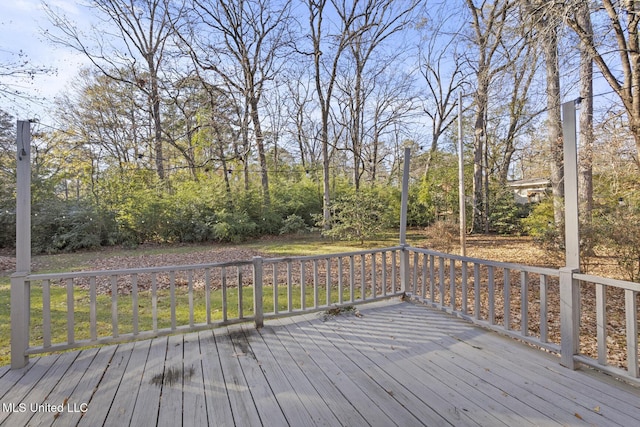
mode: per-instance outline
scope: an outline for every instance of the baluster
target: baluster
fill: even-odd
[[[42,284],[43,313],[43,347],[46,348],[51,346],[51,310],[50,287],[50,280],[44,280]]]

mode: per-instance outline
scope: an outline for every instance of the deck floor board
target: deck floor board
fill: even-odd
[[[268,320],[260,331],[247,324],[35,358],[24,369],[12,370],[0,366],[0,426],[31,425],[234,426],[275,425],[350,425],[398,426],[444,425],[493,426],[508,425],[621,426],[640,425],[640,389],[584,367],[574,372],[560,366],[557,357],[419,304],[394,299],[359,306],[360,316],[349,311],[333,317],[318,313]],[[87,404],[86,412],[30,412],[31,405],[67,403]],[[21,403],[28,409],[20,412]]]

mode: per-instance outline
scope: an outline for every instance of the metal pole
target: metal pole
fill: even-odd
[[[408,206],[409,173],[410,169],[410,148],[406,147],[404,151],[404,164],[402,185],[401,206],[400,231],[400,245],[405,245],[406,243],[407,216]]]
[[[461,255],[466,257],[466,203],[465,199],[464,176],[463,138],[462,111],[462,93],[459,91],[458,102],[458,140],[459,162],[459,207],[460,237]]]

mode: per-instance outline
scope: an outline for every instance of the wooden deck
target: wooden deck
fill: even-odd
[[[487,426],[569,425],[626,426],[640,425],[640,390],[588,369],[573,371],[560,367],[558,357],[531,348],[448,315],[414,303],[395,300],[360,306],[360,317],[351,312],[329,317],[319,313],[268,321],[258,332],[250,324],[36,358],[23,370],[0,369],[0,424],[9,426],[44,425],[168,426],[229,425],[306,426],[310,425]]]

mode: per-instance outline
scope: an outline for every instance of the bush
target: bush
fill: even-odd
[[[434,224],[426,228],[425,234],[428,247],[432,249],[447,253],[451,253],[454,248],[459,242],[459,226],[455,222],[447,220],[441,220],[434,223]]]
[[[616,258],[618,264],[624,272],[628,280],[637,282],[640,281],[640,206],[633,204],[632,205],[622,206],[614,210],[598,219],[599,236],[605,236],[605,243],[613,252]]]
[[[390,201],[381,197],[379,193],[374,190],[361,190],[361,191],[343,195],[335,200],[332,204],[331,208],[332,212],[332,220],[331,229],[324,231],[323,234],[329,237],[347,240],[359,240],[362,245],[365,240],[373,237],[391,225],[391,218]]]
[[[44,204],[37,204],[33,205],[32,234],[32,248],[35,253],[51,253],[73,251],[84,249],[93,249],[114,242],[116,225],[113,217],[99,213],[94,206],[82,201],[64,201],[53,199]]]
[[[291,234],[302,234],[308,232],[309,230],[304,219],[298,215],[292,214],[287,217],[283,222],[283,226],[280,230],[280,235]]]
[[[490,229],[499,234],[520,234],[524,232],[522,220],[528,216],[530,210],[528,205],[521,205],[516,203],[513,191],[511,189],[503,187],[497,187],[491,192],[492,196],[489,204],[490,208],[489,219]]]
[[[556,251],[564,246],[564,239],[562,233],[562,229],[555,225],[553,200],[550,196],[538,203],[535,204],[527,217],[522,220],[523,230],[529,235],[533,237],[534,241],[542,246],[545,250]]]
[[[16,240],[16,233],[15,235],[16,227],[16,216],[14,206],[10,209],[7,208],[0,210],[0,248],[9,247],[14,247]]]

